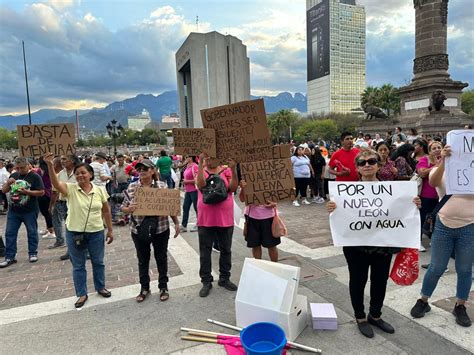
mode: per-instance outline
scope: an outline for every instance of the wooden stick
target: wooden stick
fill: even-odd
[[[300,344],[288,341],[287,340],[287,345],[291,348],[303,350],[310,352],[317,353],[322,353],[321,349],[314,348]],[[222,326],[231,329],[237,330],[239,331],[243,329],[232,325],[231,325],[217,321],[210,319],[206,320],[210,323]]]
[[[210,335],[225,335],[223,334],[214,332],[203,330],[189,328],[181,327],[180,329],[181,331],[192,332],[197,332],[206,333]]]
[[[215,339],[207,338],[203,337],[185,336],[181,336],[182,341],[183,340],[192,341],[209,343],[213,343],[217,344],[219,340]]]
[[[187,335],[194,335],[211,338],[218,338],[219,336],[235,338],[240,338],[239,335],[234,335],[218,333],[217,335],[211,334],[206,333],[208,332],[195,332],[191,331],[187,333],[189,334]]]

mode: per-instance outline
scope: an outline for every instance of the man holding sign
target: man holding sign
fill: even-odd
[[[130,221],[130,226],[132,238],[135,245],[137,254],[141,289],[139,295],[135,298],[138,303],[143,302],[151,292],[150,285],[149,269],[150,255],[150,244],[153,244],[154,254],[159,273],[158,286],[160,292],[160,301],[166,301],[169,297],[167,285],[168,281],[168,263],[167,256],[168,242],[170,234],[170,227],[168,216],[163,216],[156,214],[152,216],[138,215],[134,214],[138,210],[143,210],[147,207],[137,203],[137,194],[140,194],[141,189],[151,188],[166,189],[167,187],[166,182],[159,181],[153,162],[147,159],[145,159],[135,165],[136,170],[139,174],[139,180],[130,184],[126,191],[124,191],[124,200],[121,208],[124,213],[131,214]],[[175,225],[175,230],[174,239],[178,236],[180,232],[178,219],[175,215],[171,217]],[[180,205],[178,200],[178,210]]]
[[[370,325],[373,325],[388,333],[394,333],[394,328],[388,323],[381,319],[382,310],[391,263],[392,254],[399,251],[398,247],[414,246],[418,243],[419,217],[411,199],[418,208],[420,204],[420,198],[411,196],[416,196],[416,184],[405,183],[403,187],[386,182],[380,183],[377,177],[380,158],[374,150],[363,150],[356,156],[355,163],[357,168],[356,172],[360,174],[362,183],[352,183],[340,182],[330,183],[329,188],[331,201],[327,203],[327,208],[330,213],[330,224],[334,245],[344,246],[343,251],[348,265],[350,278],[349,287],[351,301],[359,330],[365,336],[371,338],[375,335]],[[367,318],[364,309],[364,291],[368,278],[369,267],[371,271],[370,294],[371,296],[369,314]],[[410,194],[401,198],[401,205],[393,209],[394,193],[400,194],[400,190],[407,190]],[[408,239],[404,240],[400,237],[403,233],[409,235]],[[394,230],[399,232],[392,236]],[[408,223],[412,229],[408,230]]]

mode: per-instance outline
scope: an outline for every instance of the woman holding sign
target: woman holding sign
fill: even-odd
[[[234,227],[233,208],[234,201],[233,194],[237,189],[238,185],[238,180],[236,168],[236,164],[232,159],[229,163],[229,169],[217,164],[215,159],[208,158],[201,153],[196,180],[196,184],[198,188],[198,227],[200,262],[200,268],[199,272],[203,286],[199,293],[199,297],[207,297],[212,287],[213,282],[211,256],[213,243],[217,238],[220,250],[219,261],[219,278],[218,285],[230,291],[237,291],[237,286],[230,281],[232,236]]]
[[[451,146],[446,146],[441,150],[439,166],[431,169],[429,176],[429,184],[437,189],[442,198],[436,209],[438,211],[435,222],[431,242],[431,262],[422,282],[421,296],[411,310],[411,315],[415,318],[420,318],[432,309],[427,301],[432,295],[440,278],[445,272],[451,255],[454,250],[457,278],[457,286],[456,293],[457,301],[452,312],[456,318],[458,324],[465,327],[471,326],[471,321],[466,311],[465,303],[469,296],[472,283],[472,268],[474,257],[474,208],[474,195],[462,194],[446,195],[445,175],[445,158],[451,155]]]
[[[88,301],[87,284],[86,257],[88,250],[92,264],[94,285],[97,293],[103,297],[111,297],[111,292],[105,288],[104,239],[109,245],[113,240],[111,211],[107,200],[109,196],[103,187],[96,186],[92,182],[94,178],[94,169],[86,163],[75,165],[74,172],[77,183],[68,183],[60,181],[55,173],[52,161],[54,155],[49,153],[43,158],[47,165],[53,187],[67,199],[68,213],[66,220],[66,240],[73,269],[73,277],[76,295],[78,299],[75,304],[75,308],[80,308]],[[107,227],[107,234],[104,238],[104,220]]]
[[[130,228],[132,237],[137,253],[141,289],[139,295],[135,298],[138,303],[143,302],[151,292],[150,287],[149,267],[150,259],[150,245],[153,245],[154,255],[158,270],[158,287],[160,291],[160,301],[164,301],[168,300],[169,296],[167,284],[168,282],[168,261],[167,257],[168,243],[170,232],[170,226],[168,216],[140,216],[133,214],[137,207],[134,198],[137,189],[142,187],[167,188],[167,183],[158,180],[154,164],[148,159],[144,159],[134,167],[139,174],[139,180],[135,182],[130,183],[126,191],[124,191],[124,198],[121,209],[124,213],[131,214],[130,221]],[[171,217],[175,225],[175,230],[174,239],[178,236],[180,232],[178,217],[172,215]]]
[[[374,335],[371,325],[375,326],[388,333],[394,333],[395,329],[381,318],[383,304],[386,292],[387,282],[389,275],[392,255],[401,250],[398,248],[366,246],[345,246],[343,250],[348,266],[350,278],[349,285],[350,297],[358,327],[361,333],[371,339]],[[379,181],[377,174],[380,168],[380,157],[374,150],[362,150],[356,157],[355,161],[358,173],[360,177],[360,181]],[[364,308],[364,291],[368,278],[369,267],[370,269],[370,304],[369,313],[367,317]],[[333,200],[327,203],[327,209],[331,214],[336,208],[336,204]],[[420,199],[416,196],[413,201],[418,207],[420,204]]]

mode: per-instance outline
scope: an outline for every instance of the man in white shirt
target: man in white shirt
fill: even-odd
[[[10,175],[5,166],[5,160],[2,158],[0,158],[0,186],[3,186],[7,181]],[[7,197],[4,193],[0,191],[0,213],[5,213],[8,207]]]
[[[104,163],[106,163],[106,157],[105,153],[99,152],[97,153],[96,153],[94,157],[94,161],[90,164],[94,171],[94,178],[92,182],[97,186],[101,186],[105,188],[107,181],[111,180],[112,178],[111,176],[106,174],[106,169],[105,171]]]

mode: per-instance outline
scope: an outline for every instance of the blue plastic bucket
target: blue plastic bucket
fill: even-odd
[[[283,329],[276,324],[265,322],[258,322],[260,323],[255,323],[248,326],[241,331],[240,336],[241,342],[248,355],[258,355],[262,354],[273,355],[280,355],[282,352],[287,342]]]

